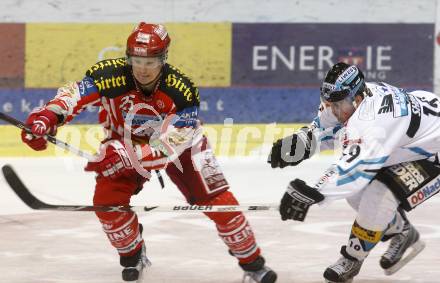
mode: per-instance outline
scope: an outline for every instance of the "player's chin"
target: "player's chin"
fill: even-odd
[[[137,79],[142,85],[146,85],[150,84],[153,80],[153,78],[149,76],[145,77],[141,77],[138,79]]]

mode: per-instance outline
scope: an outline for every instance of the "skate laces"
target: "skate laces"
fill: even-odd
[[[401,253],[401,249],[402,247],[406,242],[409,238],[412,227],[408,225],[408,227],[404,227],[403,231],[393,237],[392,236],[391,242],[388,249],[384,253],[383,257],[387,258],[392,259],[396,258]]]
[[[353,261],[347,258],[343,257],[342,257],[330,268],[333,269],[336,273],[341,274],[342,274],[350,270],[351,270],[355,263],[355,261]]]
[[[399,253],[400,249],[404,242],[405,238],[402,234],[397,234],[399,235],[394,236],[391,242],[389,247],[386,251],[383,256],[387,258],[392,259],[396,257]]]

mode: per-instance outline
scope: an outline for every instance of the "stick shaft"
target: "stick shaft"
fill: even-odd
[[[88,160],[92,160],[92,155],[65,142],[59,140],[53,136],[51,135],[46,134],[45,136],[49,142],[59,147],[86,159]],[[22,122],[4,113],[0,112],[0,119],[4,121],[30,133],[30,129]]]

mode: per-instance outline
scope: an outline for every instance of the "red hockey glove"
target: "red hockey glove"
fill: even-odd
[[[47,147],[47,141],[44,135],[47,134],[54,135],[56,132],[58,121],[57,115],[53,112],[47,109],[43,108],[39,108],[32,111],[28,117],[25,123],[31,130],[32,134],[22,130],[21,135],[23,142],[33,149],[37,151],[45,150]]]
[[[124,146],[120,141],[116,140],[111,140],[103,145],[101,152],[94,161],[89,161],[85,167],[85,171],[94,171],[100,175],[105,177],[116,178],[126,174],[130,174],[135,171],[132,163],[126,150]]]

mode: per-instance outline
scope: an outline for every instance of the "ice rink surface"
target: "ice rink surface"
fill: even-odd
[[[118,256],[109,243],[93,213],[87,212],[49,212],[31,211],[16,196],[1,177],[0,184],[0,282],[66,283],[121,282]],[[345,201],[337,201],[325,207],[316,206],[310,209],[306,222],[282,222],[277,212],[250,212],[246,214],[253,228],[268,265],[279,274],[278,283],[312,283],[323,282],[322,274],[326,267],[338,259],[340,246],[346,243],[355,214]],[[235,259],[228,255],[226,247],[216,234],[214,224],[201,214],[154,212],[139,214],[139,221],[143,223],[148,255],[153,264],[144,277],[144,282],[240,283],[243,274]],[[1,158],[0,165],[11,164],[36,196],[47,202],[55,204],[91,204],[94,184],[94,175],[82,171],[86,161],[76,158]],[[325,168],[333,157],[319,157],[305,162],[299,166],[280,170],[273,170],[260,158],[234,158],[220,159],[220,163],[234,193],[242,204],[278,203],[288,182],[295,177],[313,182]],[[379,265],[379,259],[386,246],[382,243],[370,254],[355,282],[360,283],[440,283],[440,196],[436,196],[409,214],[409,218],[419,230],[427,246],[419,256],[393,276],[385,276]],[[167,205],[184,204],[184,199],[165,175],[166,188],[161,190],[158,181],[154,177],[132,201],[133,205]]]

